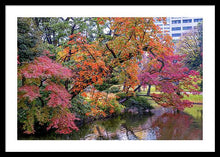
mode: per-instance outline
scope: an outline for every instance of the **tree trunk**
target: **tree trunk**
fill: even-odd
[[[123,103],[129,99],[129,98],[133,96],[128,96],[124,98],[120,100],[119,99],[119,103]],[[140,84],[138,87],[137,86],[135,90],[134,88],[134,92],[136,92],[141,86]]]
[[[149,84],[148,87],[147,96],[150,96],[151,84]]]
[[[138,92],[141,92],[141,85],[139,89],[138,87]]]

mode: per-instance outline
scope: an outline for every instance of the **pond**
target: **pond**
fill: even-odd
[[[158,109],[154,109],[150,112],[145,114],[139,115],[125,114],[117,116],[116,117],[104,120],[98,120],[84,125],[79,127],[79,131],[75,131],[68,135],[59,135],[54,133],[50,133],[39,137],[35,135],[29,135],[19,136],[18,140],[202,140],[202,111],[198,111],[196,116],[192,117],[192,116],[186,113],[182,112],[177,113],[165,108],[160,108]]]

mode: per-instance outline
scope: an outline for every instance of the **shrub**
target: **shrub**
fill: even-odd
[[[121,111],[124,107],[123,105],[119,103],[116,99],[116,95],[112,93],[100,92],[98,91],[92,94],[88,94],[88,98],[89,100],[88,102],[91,107],[90,111],[85,114],[87,116],[94,117],[98,117],[102,116],[105,117],[112,114],[112,113],[116,113],[116,114],[121,112]]]
[[[153,108],[148,101],[149,100],[145,97],[141,96],[135,96],[137,97],[132,97],[126,101],[125,100],[125,104],[126,108],[136,107],[140,110],[142,109],[146,110],[147,109],[151,109]]]
[[[118,93],[120,90],[120,86],[116,85],[114,85],[110,87],[109,90],[110,93]]]
[[[126,97],[127,96],[126,93],[120,92],[121,93],[116,93],[116,96],[117,100],[120,100]]]
[[[125,105],[126,109],[133,108],[131,107],[136,107],[140,110],[152,109],[153,108],[148,101],[147,97],[141,96],[134,96],[130,97],[127,101],[125,101],[123,105]],[[127,96],[126,93],[117,93],[116,96],[117,96],[117,100],[120,100],[126,97]]]

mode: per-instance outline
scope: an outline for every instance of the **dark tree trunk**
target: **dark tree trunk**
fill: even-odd
[[[138,92],[141,92],[141,85],[139,89],[138,87]]]
[[[129,98],[133,96],[128,96],[124,98],[120,100],[119,99],[119,103],[123,103],[129,99]],[[138,87],[137,86],[135,90],[134,88],[134,92],[136,92],[141,86],[140,84]]]
[[[148,87],[147,96],[150,96],[151,84],[149,84]]]

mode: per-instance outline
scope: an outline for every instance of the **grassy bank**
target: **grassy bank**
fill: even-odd
[[[202,103],[203,101],[203,95],[197,95],[189,94],[189,96],[190,97],[184,96],[183,100],[187,100],[191,101],[195,103]]]
[[[192,105],[194,106],[190,108],[186,108],[185,107],[184,112],[190,115],[196,119],[201,119],[203,109],[202,105]]]

